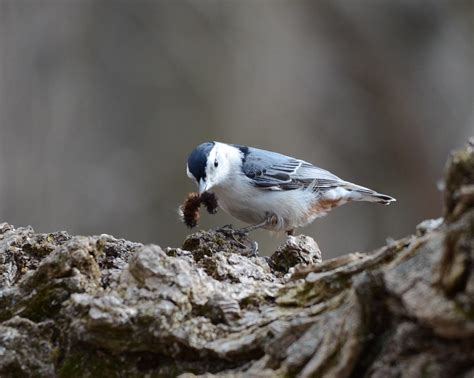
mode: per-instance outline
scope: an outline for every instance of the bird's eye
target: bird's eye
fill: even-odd
[[[214,166],[215,167],[217,168],[218,166],[218,161],[216,160],[215,159]]]

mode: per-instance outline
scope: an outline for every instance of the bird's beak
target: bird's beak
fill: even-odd
[[[207,190],[208,188],[208,183],[202,179],[200,179],[199,184],[199,194],[201,194]]]

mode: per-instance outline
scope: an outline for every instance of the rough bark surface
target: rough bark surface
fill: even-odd
[[[474,370],[474,146],[470,144],[450,156],[446,171],[445,210],[444,219],[422,222],[415,234],[368,253],[357,253],[322,262],[318,244],[306,236],[291,237],[269,258],[253,255],[253,241],[229,228],[196,232],[188,237],[181,248],[163,248],[116,239],[108,235],[89,237],[71,236],[65,232],[38,235],[31,227],[15,228],[5,223],[0,225],[0,377],[53,376],[116,377],[218,375],[250,377],[298,376],[303,377],[473,377]]]

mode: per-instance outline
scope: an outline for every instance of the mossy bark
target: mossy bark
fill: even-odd
[[[151,377],[200,375],[334,377],[474,377],[474,178],[474,147],[470,144],[452,155],[447,165],[444,220],[424,222],[413,235],[391,243],[373,252],[352,254],[323,262],[316,242],[305,236],[292,237],[269,258],[255,256],[253,241],[229,228],[198,232],[189,236],[181,248],[166,248],[119,240],[107,235],[88,237],[71,236],[66,233],[37,234],[30,228],[14,228],[7,224],[0,224],[0,377],[28,376]]]

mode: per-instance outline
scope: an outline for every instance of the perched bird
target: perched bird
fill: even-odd
[[[332,209],[351,201],[363,201],[389,204],[396,200],[391,197],[343,180],[331,173],[302,160],[278,153],[250,147],[216,142],[207,142],[196,147],[189,156],[187,163],[187,175],[198,184],[200,194],[208,191],[214,193],[221,208],[234,217],[250,225],[243,231],[249,231],[260,228],[276,231],[285,231],[291,236],[295,228],[306,226]]]

